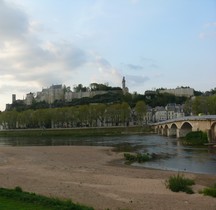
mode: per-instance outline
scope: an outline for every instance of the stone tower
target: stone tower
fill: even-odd
[[[16,100],[16,94],[12,94],[12,102],[13,104]]]
[[[125,77],[123,77],[122,82],[122,88],[123,94],[125,94],[129,92],[128,88],[126,86],[126,82]]]
[[[126,87],[126,82],[125,77],[123,77],[122,82],[122,89],[123,91]]]

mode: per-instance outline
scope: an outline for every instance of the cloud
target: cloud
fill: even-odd
[[[142,70],[143,68],[144,67],[140,65],[128,64],[127,63],[126,67],[132,70]]]
[[[143,64],[144,65],[151,68],[159,68],[157,61],[154,59],[146,57],[141,57],[141,61]]]
[[[216,22],[208,22],[208,23],[204,25],[204,27],[203,31],[199,33],[199,38],[203,40],[205,39],[209,39],[216,38]]]
[[[24,95],[29,92],[38,91],[40,91],[41,87],[48,87],[53,84],[65,84],[66,81],[72,85],[88,81],[97,82],[105,82],[110,81],[114,85],[120,84],[122,77],[118,70],[111,65],[107,59],[90,51],[85,50],[75,45],[68,41],[55,41],[45,40],[40,37],[45,29],[42,24],[35,20],[30,20],[29,16],[15,5],[3,0],[0,0],[0,68],[1,82],[0,86],[1,94],[1,98],[9,98],[2,94],[9,94],[16,93]]]
[[[216,27],[216,22],[209,22],[204,26],[209,27]]]
[[[131,0],[129,1],[133,4],[137,4],[141,1],[139,0]]]
[[[126,78],[128,79],[126,79],[129,84],[131,85],[129,86],[136,86],[145,85],[143,84],[149,80],[151,79],[147,76],[133,75],[127,75]]]
[[[206,39],[212,38],[216,38],[216,31],[214,32],[202,32],[199,34],[199,38],[203,40]]]
[[[3,0],[0,0],[0,38],[3,39],[19,39],[23,37],[28,30],[29,24],[27,15],[12,4],[10,5]]]
[[[122,75],[119,73],[118,69],[114,68],[109,62],[109,61],[102,57],[98,55],[94,55],[95,57],[96,58],[91,60],[94,62],[90,64],[93,66],[93,69],[96,63],[97,67],[97,71],[92,72],[91,79],[92,82],[103,83],[107,83],[107,81],[110,85],[117,86],[121,86]]]
[[[111,64],[105,59],[100,56],[96,55],[95,58],[96,61],[98,66],[99,66],[99,68],[107,69],[112,68]]]
[[[158,68],[158,64],[157,66],[156,61],[150,58],[141,57],[141,64],[124,64],[123,62],[122,66],[123,64],[123,68],[127,68],[128,70],[135,71],[148,70],[154,68]]]

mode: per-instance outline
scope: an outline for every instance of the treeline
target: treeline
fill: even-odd
[[[78,85],[73,88],[74,93],[75,92],[78,92],[83,91],[81,92],[92,91],[111,91],[116,90],[121,91],[123,90],[119,87],[112,87],[107,84],[101,84],[95,83],[91,83],[89,86],[89,87],[84,86],[81,84]]]
[[[135,122],[142,125],[146,111],[146,104],[142,101],[138,101],[135,106],[133,111],[127,102],[113,104],[109,105],[105,104],[95,104],[75,106],[68,107],[54,108],[39,109],[33,110],[31,109],[20,112],[15,110],[7,111],[0,113],[0,125],[7,129],[26,128],[60,128],[83,127],[111,126],[127,126],[131,122]]]
[[[190,99],[187,100],[184,106],[184,111],[186,115],[191,115],[191,112],[194,115],[204,114],[207,115],[215,115],[216,113],[216,93],[215,95],[205,96],[198,96],[194,98]]]

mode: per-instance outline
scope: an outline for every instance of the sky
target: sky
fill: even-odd
[[[72,87],[79,84],[87,86],[91,83],[107,83],[111,86],[121,87],[122,79],[125,75],[126,85],[131,93],[136,92],[143,94],[147,90],[158,88],[175,88],[179,86],[188,86],[200,91],[207,91],[216,87],[216,0],[92,0],[0,0],[0,110],[4,112],[5,104],[12,103],[12,94],[16,94],[17,99],[24,99],[29,92],[37,92],[52,85],[61,84]]]

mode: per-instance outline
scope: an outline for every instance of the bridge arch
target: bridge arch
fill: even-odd
[[[183,137],[187,135],[188,133],[192,131],[193,127],[192,126],[189,122],[185,122],[181,125],[180,129],[178,129],[177,137],[180,138],[178,137]]]
[[[158,132],[161,136],[163,133],[163,126],[162,125],[158,127]]]
[[[210,139],[212,141],[216,141],[216,122],[215,122],[211,125],[210,134],[211,134]]]
[[[176,124],[174,123],[172,123],[168,131],[168,136],[175,137],[177,136],[177,129],[178,129]]]
[[[155,133],[159,133],[159,126],[156,126],[154,127]]]
[[[167,124],[166,126],[165,124],[163,131],[163,135],[168,136],[168,129],[169,129]]]

